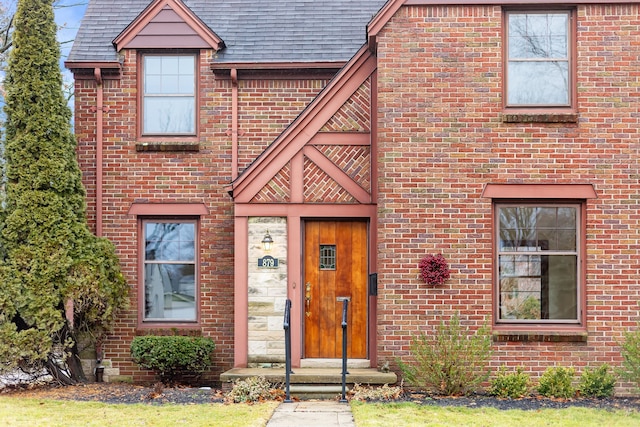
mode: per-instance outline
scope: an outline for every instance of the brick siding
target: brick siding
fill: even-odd
[[[119,369],[119,375],[139,381],[153,381],[153,374],[138,369],[130,359],[129,346],[134,336],[148,332],[138,329],[137,309],[138,249],[136,217],[127,213],[132,203],[175,202],[205,203],[210,213],[201,219],[200,284],[201,325],[197,333],[214,338],[216,345],[211,378],[217,380],[219,374],[233,365],[233,309],[234,305],[233,250],[233,203],[225,188],[231,181],[231,80],[216,77],[210,69],[211,54],[205,51],[200,55],[201,94],[199,152],[136,151],[137,111],[136,52],[125,50],[123,74],[121,80],[104,80],[104,197],[103,234],[115,243],[123,271],[131,287],[130,307],[120,315],[113,332],[104,343],[104,357]],[[304,108],[326,83],[324,79],[239,81],[239,170],[244,169]],[[96,86],[95,81],[77,79],[75,109],[79,160],[87,193],[89,222],[95,227]],[[187,329],[178,333],[193,334],[193,330]],[[158,327],[156,332],[171,329]]]
[[[379,258],[378,345],[379,364],[407,354],[411,336],[430,329],[458,310],[463,324],[476,328],[486,320],[491,322],[492,300],[492,200],[480,197],[486,183],[570,183],[593,184],[599,198],[588,200],[586,209],[587,319],[588,337],[586,342],[494,342],[493,365],[523,366],[535,375],[552,365],[583,367],[605,363],[620,365],[619,341],[624,331],[637,324],[640,287],[638,276],[638,249],[640,245],[640,154],[638,100],[640,17],[637,5],[593,5],[577,7],[577,53],[578,123],[506,123],[502,116],[502,73],[501,6],[462,6],[402,7],[378,36],[378,80],[379,212],[378,235]],[[451,280],[439,288],[427,288],[418,278],[418,261],[427,253],[443,253],[451,266]]]
[[[374,90],[367,81],[322,130],[327,131],[367,131],[369,96],[377,93],[377,183],[372,183],[366,165],[373,154],[368,147],[318,147],[366,190],[377,184],[378,225],[371,225],[378,238],[378,264],[369,269],[379,274],[377,352],[379,365],[407,355],[411,338],[459,312],[463,324],[474,328],[491,321],[493,284],[492,203],[480,194],[487,183],[531,183],[593,184],[599,198],[586,202],[586,279],[587,341],[567,342],[495,340],[492,365],[522,366],[536,376],[549,366],[560,365],[582,368],[606,363],[620,365],[619,340],[639,319],[638,249],[640,245],[640,151],[638,101],[640,14],[637,5],[590,5],[577,7],[577,120],[548,117],[525,122],[502,115],[502,9],[498,6],[403,6],[377,36],[378,74]],[[123,78],[118,81],[105,80],[105,131],[104,234],[116,243],[124,272],[132,286],[131,309],[122,315],[106,345],[104,356],[137,381],[153,379],[130,363],[129,343],[137,333],[137,218],[126,214],[132,202],[205,202],[210,212],[201,222],[201,280],[202,334],[216,340],[214,377],[233,363],[233,204],[224,187],[231,181],[231,80],[215,77],[209,68],[210,54],[201,54],[200,152],[136,152],[136,53],[125,51]],[[325,79],[269,80],[252,79],[239,81],[239,172],[243,171],[289,124],[326,83]],[[76,81],[76,128],[79,156],[87,189],[90,222],[95,223],[95,116],[95,81]],[[323,171],[308,161],[305,165],[305,202],[355,203],[349,194],[329,182]],[[418,261],[428,253],[443,253],[451,267],[451,278],[442,287],[430,288],[418,279]],[[288,202],[291,171],[287,165],[256,195],[254,202]]]

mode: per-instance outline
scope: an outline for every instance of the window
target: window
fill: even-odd
[[[320,245],[320,257],[319,266],[320,270],[336,270],[336,245]]]
[[[496,318],[498,323],[578,323],[580,319],[580,306],[581,296],[580,276],[581,206],[573,204],[496,204],[497,235],[497,313]]]
[[[571,11],[507,11],[506,16],[506,79],[507,83],[505,92],[506,106],[519,108],[528,107],[571,107],[573,95],[573,80],[571,59],[573,39],[571,35]]]
[[[144,286],[143,321],[186,321],[193,322],[197,320],[197,286],[196,281],[197,273],[196,248],[197,220],[143,220],[142,225],[142,230],[144,241],[143,280]]]
[[[196,77],[195,73],[196,55],[143,55],[143,107],[142,130],[143,135],[194,135],[196,131]]]

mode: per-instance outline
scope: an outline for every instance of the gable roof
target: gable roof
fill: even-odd
[[[148,48],[171,47],[196,48],[211,48],[217,51],[224,47],[224,42],[195,16],[191,10],[180,0],[154,0],[127,28],[114,39],[114,44],[118,52],[124,48]],[[167,46],[168,41],[171,45]]]
[[[289,62],[347,62],[366,41],[366,25],[384,4],[385,0],[219,0],[183,0],[184,5],[191,10],[210,31],[224,41],[225,47],[217,55],[216,62],[222,63]],[[90,0],[86,11],[67,61],[73,63],[118,62],[118,55],[113,42],[150,4],[150,0]]]

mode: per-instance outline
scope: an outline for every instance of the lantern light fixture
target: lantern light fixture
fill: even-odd
[[[273,245],[273,240],[267,229],[265,236],[262,240],[262,246],[265,251],[270,251]]]

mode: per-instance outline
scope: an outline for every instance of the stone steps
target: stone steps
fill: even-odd
[[[334,398],[341,395],[342,377],[341,369],[333,368],[301,368],[292,368],[293,372],[290,376],[290,393],[292,398],[307,399],[313,398],[324,399]],[[224,390],[229,390],[235,380],[258,376],[264,377],[272,383],[279,384],[284,388],[285,378],[285,370],[281,368],[234,368],[220,375],[220,379]],[[391,385],[397,383],[397,376],[392,372],[381,372],[371,368],[349,368],[346,378],[347,390],[355,384],[378,386],[386,384]]]

